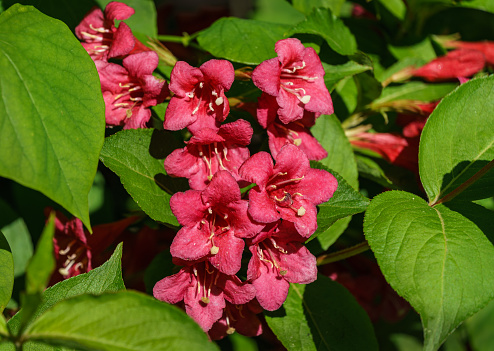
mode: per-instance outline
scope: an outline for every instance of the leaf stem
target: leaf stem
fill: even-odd
[[[159,41],[181,43],[184,47],[188,47],[189,46],[198,49],[200,49],[200,47],[194,43],[191,42],[193,41],[198,34],[199,33],[195,33],[191,35],[187,33],[183,33],[183,36],[171,35],[158,35],[157,38]]]
[[[357,255],[370,249],[370,247],[366,241],[358,244],[354,246],[338,251],[333,253],[320,256],[317,259],[317,266],[328,264],[334,262],[340,261],[353,256]]]
[[[471,177],[466,181],[449,193],[435,202],[430,205],[431,207],[451,200],[465,190],[483,176],[491,169],[494,167],[494,160],[493,160],[483,167]]]

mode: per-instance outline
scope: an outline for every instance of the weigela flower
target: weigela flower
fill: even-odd
[[[413,71],[412,75],[416,77],[421,77],[428,81],[434,82],[435,81],[450,80],[465,77],[470,77],[484,68],[485,64],[485,58],[482,52],[474,50],[462,49],[458,49],[449,52],[444,56],[435,59],[423,66]]]
[[[284,221],[280,224],[268,225],[265,229],[252,240],[252,245],[248,247],[252,254],[248,267],[247,278],[253,285],[256,289],[256,297],[260,304],[264,309],[272,311],[278,309],[286,299],[289,288],[289,283],[309,284],[317,279],[317,272],[316,259],[302,243],[307,239],[298,234],[292,223]]]
[[[397,133],[371,133],[363,132],[349,138],[351,144],[357,147],[372,150],[380,155],[389,162],[393,163],[408,144],[405,138]]]
[[[275,222],[281,219],[293,222],[298,233],[307,238],[317,229],[316,206],[329,200],[337,188],[337,179],[327,171],[310,168],[309,160],[303,151],[291,144],[287,144],[280,151],[276,158],[276,165],[273,165],[273,160],[268,152],[260,152],[250,157],[242,166],[239,172],[242,178],[256,185],[249,192],[249,213],[255,221],[262,223],[270,223]]]
[[[264,92],[275,97],[279,106],[278,113],[281,122],[286,124],[303,118],[304,110],[325,114],[333,114],[332,100],[323,79],[325,73],[320,60],[313,48],[305,48],[298,39],[290,38],[276,42],[275,49],[278,57],[263,61],[252,73],[252,79],[255,85]]]
[[[120,22],[118,29],[115,25],[115,20],[123,20],[127,19],[135,13],[134,9],[123,3],[117,2],[110,2],[106,7],[104,13],[99,8],[95,7],[89,12],[75,29],[76,36],[82,41],[82,45],[95,61],[100,60],[106,61],[110,58],[123,56],[128,54],[133,50],[136,41],[129,26],[123,22]]]
[[[327,152],[312,135],[309,128],[315,124],[315,120],[320,114],[304,110],[303,118],[287,124],[283,124],[277,116],[278,105],[275,98],[267,94],[263,93],[258,101],[257,116],[257,120],[262,127],[267,129],[270,150],[273,157],[276,157],[283,146],[290,143],[300,148],[307,156],[309,160],[320,160],[327,157]]]
[[[219,130],[207,128],[202,129],[196,132],[188,142],[185,148],[173,151],[164,161],[165,169],[168,175],[179,177],[185,177],[189,179],[189,184],[191,189],[200,190],[204,189],[218,170],[228,170],[237,181],[241,180],[238,174],[238,170],[245,160],[249,158],[250,152],[246,146],[250,143],[253,131],[249,123],[244,120],[238,120],[231,123],[221,125]]]
[[[215,267],[223,273],[230,275],[237,273],[241,266],[241,258],[245,243],[241,238],[247,238],[255,236],[264,226],[252,221],[247,212],[248,202],[241,199],[240,189],[236,181],[228,171],[218,171],[204,190],[189,190],[183,193],[175,193],[170,200],[171,209],[178,221],[182,226],[172,243],[170,250],[171,256],[190,261],[201,260],[205,258]]]
[[[245,304],[239,305],[230,304],[227,300],[223,315],[211,328],[208,333],[212,340],[218,340],[223,339],[226,335],[230,335],[236,332],[245,336],[252,337],[260,335],[263,331],[262,324],[257,315],[263,311],[263,309],[255,299],[254,299]]]
[[[481,52],[484,56],[486,61],[489,66],[494,66],[494,42],[492,41],[473,42],[455,41],[451,41],[447,43],[446,42],[446,46],[451,47],[462,49],[475,50]]]
[[[100,61],[96,61],[96,65],[100,78],[102,90],[106,108],[105,112],[106,122],[107,126],[122,126],[126,129],[131,129],[144,128],[151,117],[151,112],[147,107],[154,106],[163,102],[168,94],[168,88],[165,81],[157,79],[152,74],[158,65],[159,58],[155,52],[150,51],[127,56],[123,61],[123,67],[116,64]]]
[[[181,61],[177,62],[171,73],[170,80],[170,90],[175,94],[170,101],[165,114],[164,128],[170,130],[180,130],[186,127],[194,134],[198,131],[204,128],[218,129],[220,123],[224,121],[230,111],[229,104],[224,92],[229,90],[234,80],[234,67],[229,61],[213,59],[206,62],[198,68],[191,66],[185,62]]]
[[[244,304],[251,300],[255,297],[255,288],[250,284],[242,283],[239,278],[234,275],[227,275],[210,266],[208,262],[202,262],[189,266],[183,267],[178,273],[163,279],[156,283],[153,289],[153,295],[158,299],[171,304],[175,304],[184,301],[186,313],[198,323],[204,331],[210,330],[214,323],[220,319],[226,306],[225,300],[233,304],[240,305]]]

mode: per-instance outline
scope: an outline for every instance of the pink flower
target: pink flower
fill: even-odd
[[[302,118],[305,110],[318,113],[327,114],[333,114],[332,100],[323,79],[325,73],[320,60],[313,48],[305,48],[298,39],[290,38],[276,42],[275,49],[278,57],[264,61],[252,71],[252,79],[255,85],[264,92],[275,97],[279,106],[278,113],[281,122],[286,124]]]
[[[456,79],[462,77],[470,77],[484,68],[485,62],[485,58],[483,53],[479,51],[466,49],[458,49],[449,52],[444,56],[435,59],[423,66],[413,71],[412,75],[416,77],[421,77],[430,82]]]
[[[408,146],[407,140],[402,136],[396,133],[395,134],[387,133],[370,133],[362,132],[350,138],[351,144],[360,148],[372,150],[380,155],[389,162],[394,162],[403,150],[404,148]]]
[[[208,333],[212,340],[218,340],[223,339],[226,335],[230,335],[236,332],[244,336],[253,337],[262,334],[263,330],[261,321],[256,315],[262,312],[262,309],[257,301],[254,299],[245,304],[236,305],[226,302],[226,306],[222,317],[217,321],[214,324]]]
[[[151,117],[151,112],[147,107],[154,106],[163,102],[168,94],[168,89],[165,81],[155,78],[152,74],[158,64],[159,59],[157,54],[153,51],[149,51],[128,56],[123,61],[123,67],[116,64],[100,61],[96,61],[96,65],[100,78],[103,95],[105,102],[106,110],[105,114],[107,126],[122,126],[126,129],[131,129],[144,128]]]
[[[252,240],[252,244],[249,248],[252,254],[252,257],[249,263],[247,277],[256,289],[256,297],[260,304],[264,309],[272,311],[278,309],[286,299],[289,288],[289,283],[309,284],[317,279],[317,272],[316,259],[303,244],[306,239],[298,234],[292,223],[283,221],[281,224],[270,225]]]
[[[287,144],[280,151],[276,158],[276,165],[274,165],[271,156],[266,152],[260,152],[250,157],[242,166],[239,172],[243,179],[256,184],[249,192],[249,213],[255,221],[262,223],[269,223],[276,222],[281,218],[288,221],[293,222],[298,233],[307,238],[317,229],[317,212],[316,205],[329,201],[337,187],[337,179],[327,171],[310,168],[309,160],[303,151],[291,144]]]
[[[195,190],[189,190],[183,193],[177,193],[173,195],[170,201],[171,208],[179,223],[183,226],[179,231],[172,243],[170,250],[172,256],[188,261],[194,261],[206,259],[215,267],[223,273],[230,275],[237,273],[241,266],[241,258],[245,243],[241,238],[248,238],[254,236],[262,229],[263,225],[255,223],[247,215],[248,202],[241,199],[240,189],[236,181],[228,171],[218,171],[213,177],[210,183],[203,191]]]
[[[272,156],[276,158],[277,155],[283,146],[288,143],[292,144],[300,148],[307,156],[309,160],[320,160],[327,157],[327,152],[312,135],[309,128],[315,124],[315,120],[320,114],[304,110],[303,118],[287,124],[283,124],[277,116],[278,105],[275,98],[265,93],[264,92],[258,100],[257,119],[260,125],[267,130],[269,141],[269,146]]]
[[[89,12],[75,29],[76,36],[82,41],[82,45],[95,61],[100,60],[106,61],[110,58],[123,56],[129,54],[135,45],[135,39],[129,26],[121,21],[118,28],[115,27],[114,20],[123,20],[127,19],[135,13],[134,9],[123,3],[117,2],[111,2],[106,6],[104,14],[99,8],[95,7]]]
[[[202,190],[207,186],[215,173],[219,170],[228,170],[237,181],[241,181],[238,170],[245,160],[249,158],[250,152],[246,146],[250,143],[253,131],[249,123],[244,120],[238,120],[231,123],[221,125],[219,130],[207,128],[199,130],[188,142],[185,148],[173,151],[165,160],[164,164],[167,174],[172,176],[188,178],[191,189]]]
[[[222,273],[207,263],[209,262],[201,262],[188,267],[183,267],[178,273],[163,279],[156,283],[153,290],[153,295],[158,299],[171,304],[175,304],[183,300],[184,301],[186,313],[198,323],[204,331],[210,330],[214,323],[222,317],[223,311],[226,306],[225,300],[233,304],[243,305],[255,297],[255,290],[252,285],[241,282],[239,278],[233,275],[230,276]]]
[[[481,52],[484,56],[486,61],[489,66],[494,66],[494,42],[492,41],[473,42],[455,41],[451,41],[446,44],[447,46],[452,47],[463,49],[474,50]]]
[[[186,127],[194,134],[204,128],[218,129],[218,124],[224,121],[229,112],[229,104],[224,92],[230,88],[234,80],[234,70],[233,66],[229,61],[223,60],[211,60],[206,62],[198,68],[193,67],[182,61],[177,62],[171,73],[170,80],[170,90],[175,94],[172,98],[167,108],[165,115],[164,128],[170,130],[180,130]]]

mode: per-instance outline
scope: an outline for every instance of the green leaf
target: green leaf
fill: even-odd
[[[400,20],[404,20],[405,19],[406,11],[406,6],[403,0],[379,0],[379,3],[383,5],[387,10],[397,18]]]
[[[410,193],[399,191],[389,191],[375,197],[369,206],[364,221],[364,230],[366,238],[386,279],[395,290],[408,301],[421,316],[424,332],[425,350],[437,350],[451,332],[464,320],[487,304],[494,296],[494,248],[476,225],[466,218],[442,205],[431,207],[422,199]]]
[[[335,15],[339,16],[341,10],[342,4],[346,1],[342,0],[293,0],[292,3],[294,8],[306,14],[307,15],[311,13],[315,8],[327,8],[331,10]]]
[[[215,344],[209,341],[206,335],[194,321],[178,308],[137,292],[124,291],[110,294],[106,293],[99,296],[83,295],[61,301],[43,314],[31,325],[26,330],[24,336],[25,340],[39,341],[53,345],[65,346],[95,350],[110,351],[139,351],[150,350],[154,351],[165,350],[218,350]]]
[[[314,168],[326,170],[335,176],[338,182],[338,186],[332,198],[328,201],[322,204],[318,205],[319,211],[317,216],[318,228],[311,238],[313,239],[318,235],[323,232],[339,219],[365,211],[370,201],[364,197],[350,186],[337,172],[329,169],[320,163],[318,162],[311,161],[311,167]]]
[[[0,72],[0,125],[0,175],[41,192],[61,205],[81,220],[89,229],[88,194],[97,169],[99,151],[103,143],[105,126],[104,107],[98,75],[93,62],[79,42],[62,22],[51,18],[30,7],[15,5],[0,15]]]
[[[422,41],[416,44],[408,46],[398,46],[388,45],[388,48],[395,58],[399,60],[405,59],[416,58],[423,60],[424,62],[428,62],[436,58],[436,54],[433,45],[432,47],[431,39],[427,38]],[[398,1],[404,6],[403,0],[396,0]],[[381,1],[382,3],[386,3],[388,1]]]
[[[490,0],[471,0],[473,1],[462,2],[458,3],[459,6],[472,8],[482,10],[488,12],[494,13],[494,3]]]
[[[478,351],[490,351],[494,350],[494,335],[492,332],[492,328],[494,325],[494,299],[484,308],[466,321],[466,325],[468,332],[471,345],[473,350]]]
[[[331,10],[322,8],[317,8],[302,22],[296,25],[290,30],[289,35],[297,33],[315,34],[321,36],[333,50],[342,55],[350,55],[355,53],[357,49],[357,44],[354,36],[341,20],[332,14]]]
[[[336,84],[344,78],[352,76],[356,74],[364,72],[372,69],[372,67],[368,65],[364,65],[354,61],[350,61],[346,63],[339,65],[330,65],[323,62],[323,66],[325,71],[324,81],[326,86],[330,92],[334,89]]]
[[[6,239],[0,230],[0,315],[1,315],[5,307],[10,300],[14,283],[14,265],[13,258],[10,247]]]
[[[273,312],[266,312],[266,320],[269,326],[286,348],[290,351],[317,351],[332,350],[359,351],[363,350],[370,351],[378,349],[377,342],[368,315],[345,288],[325,276],[319,275],[317,281],[308,285],[291,284],[287,299],[281,308]]]
[[[100,157],[104,164],[119,176],[123,185],[142,210],[155,220],[177,226],[178,222],[171,211],[169,203],[172,191],[166,188],[172,181],[171,177],[165,175],[164,164],[164,158],[174,150],[172,141],[173,137],[169,132],[146,129],[138,129],[136,130],[123,130],[106,139]]]
[[[214,56],[237,62],[256,65],[265,60],[275,57],[274,47],[276,42],[284,38],[284,34],[290,27],[286,25],[260,21],[243,19],[232,17],[228,17],[219,19],[208,28],[200,32],[197,38],[199,45]]]
[[[121,261],[123,248],[122,243],[118,245],[110,259],[102,265],[86,273],[64,280],[45,290],[42,296],[42,300],[34,314],[32,316],[31,321],[35,320],[47,310],[59,302],[66,299],[84,294],[100,294],[104,292],[115,292],[126,289],[122,277],[122,272]],[[21,309],[8,323],[9,328],[13,334],[18,334],[20,327],[20,322],[22,318],[23,310]]]
[[[124,21],[132,30],[138,33],[154,38],[156,38],[158,34],[157,31],[157,17],[156,8],[153,0],[120,0],[118,1],[126,4],[134,9],[135,13],[128,19]],[[95,0],[103,10],[109,2],[114,0]]]
[[[2,313],[0,313],[0,341],[2,340],[2,336],[8,336],[9,334],[9,332],[7,328],[5,319]]]
[[[412,100],[425,101],[429,102],[439,100],[452,91],[458,85],[454,83],[441,83],[431,84],[420,82],[411,82],[397,86],[392,86],[384,88],[381,96],[372,103],[377,105],[397,100]]]
[[[357,105],[356,110],[361,110],[367,108],[367,105],[371,103],[375,100],[379,98],[383,90],[382,85],[374,76],[371,72],[364,72],[359,74],[358,74],[353,77],[357,90]]]
[[[435,203],[467,180],[494,158],[494,125],[492,116],[494,115],[494,75],[487,78],[475,79],[463,84],[451,94],[444,98],[431,115],[422,132],[419,150],[419,166],[421,181],[431,203]],[[486,198],[494,195],[494,171],[491,170],[462,193],[455,199],[477,199]]]
[[[295,9],[285,0],[257,0],[255,3],[255,12],[252,17],[253,20],[277,23],[282,24],[292,25],[293,23],[297,23],[304,20],[305,16],[300,12]]]
[[[56,213],[52,212],[43,231],[40,239],[37,244],[35,252],[33,256],[30,260],[26,269],[26,294],[33,294],[42,293],[45,289],[50,279],[52,273],[56,265],[54,254],[53,238],[55,230],[55,226],[54,222]]]
[[[393,189],[395,187],[392,182],[388,177],[382,167],[371,158],[357,154],[356,156],[357,166],[358,171],[361,176],[365,178],[369,179],[387,188]]]

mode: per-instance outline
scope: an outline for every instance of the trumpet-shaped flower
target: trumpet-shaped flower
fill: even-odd
[[[123,56],[128,54],[133,50],[136,41],[129,26],[123,22],[120,23],[118,29],[115,25],[115,20],[123,20],[127,19],[135,13],[134,9],[123,3],[117,2],[110,2],[106,7],[104,13],[99,8],[95,7],[89,12],[75,29],[76,36],[82,41],[82,45],[90,55],[94,61],[101,60],[106,61],[110,58]]]
[[[252,254],[252,257],[249,263],[247,277],[252,283],[256,289],[256,297],[260,304],[264,309],[272,311],[278,309],[286,299],[289,288],[289,283],[309,284],[317,279],[317,272],[316,259],[303,244],[306,239],[298,234],[292,223],[284,221],[280,224],[270,225],[252,240],[252,244],[249,248]]]
[[[153,295],[159,300],[174,304],[184,301],[186,313],[198,323],[204,331],[210,330],[214,323],[222,317],[223,311],[226,306],[225,300],[233,304],[244,304],[251,300],[255,297],[255,288],[250,284],[242,283],[239,278],[233,275],[227,275],[210,266],[208,262],[201,262],[190,266],[183,267],[178,273],[163,279],[156,283],[153,290]]]
[[[252,79],[255,85],[264,92],[275,97],[279,106],[278,113],[281,122],[286,124],[303,118],[304,110],[325,114],[333,114],[333,108],[332,101],[323,79],[325,73],[318,55],[313,48],[305,48],[299,40],[294,38],[277,41],[275,48],[278,57],[263,61],[252,73]]]
[[[294,145],[288,143],[280,151],[276,158],[276,165],[274,165],[271,156],[265,152],[260,152],[250,157],[242,166],[239,172],[242,178],[256,184],[249,192],[249,213],[256,222],[269,223],[276,222],[281,218],[288,221],[293,222],[298,233],[305,237],[309,237],[317,228],[316,205],[330,200],[338,185],[336,178],[326,170],[311,169],[308,159],[304,152]]]
[[[173,195],[170,201],[171,210],[183,226],[178,232],[172,243],[170,250],[172,256],[188,261],[196,261],[207,259],[212,265],[223,273],[230,275],[237,273],[241,266],[241,258],[245,243],[241,238],[249,238],[260,232],[264,225],[256,223],[248,216],[248,202],[241,199],[240,189],[236,181],[228,171],[218,171],[204,190],[189,190],[183,193],[177,193]]]
[[[107,126],[122,126],[126,129],[131,129],[144,128],[151,117],[151,112],[147,107],[154,106],[164,101],[168,93],[168,88],[165,81],[155,78],[152,74],[156,68],[159,60],[158,56],[155,52],[149,51],[128,56],[123,61],[123,67],[116,64],[100,61],[96,61],[96,65],[100,78],[103,95],[106,109],[105,114]]]
[[[218,129],[219,123],[224,121],[230,110],[227,98],[224,93],[230,88],[234,80],[234,70],[233,66],[229,61],[223,60],[211,60],[206,62],[198,68],[191,66],[185,62],[181,61],[177,62],[171,73],[170,80],[170,90],[175,94],[170,101],[165,114],[164,128],[170,130],[180,130],[186,127],[194,134],[204,128]]]
[[[215,173],[219,170],[228,170],[237,181],[240,181],[238,170],[245,160],[249,158],[250,152],[246,146],[250,143],[253,131],[249,123],[244,120],[236,120],[238,121],[222,125],[217,132],[215,129],[205,128],[197,132],[188,142],[185,148],[173,151],[165,160],[164,165],[168,175],[188,178],[191,189],[202,190],[207,186]]]

